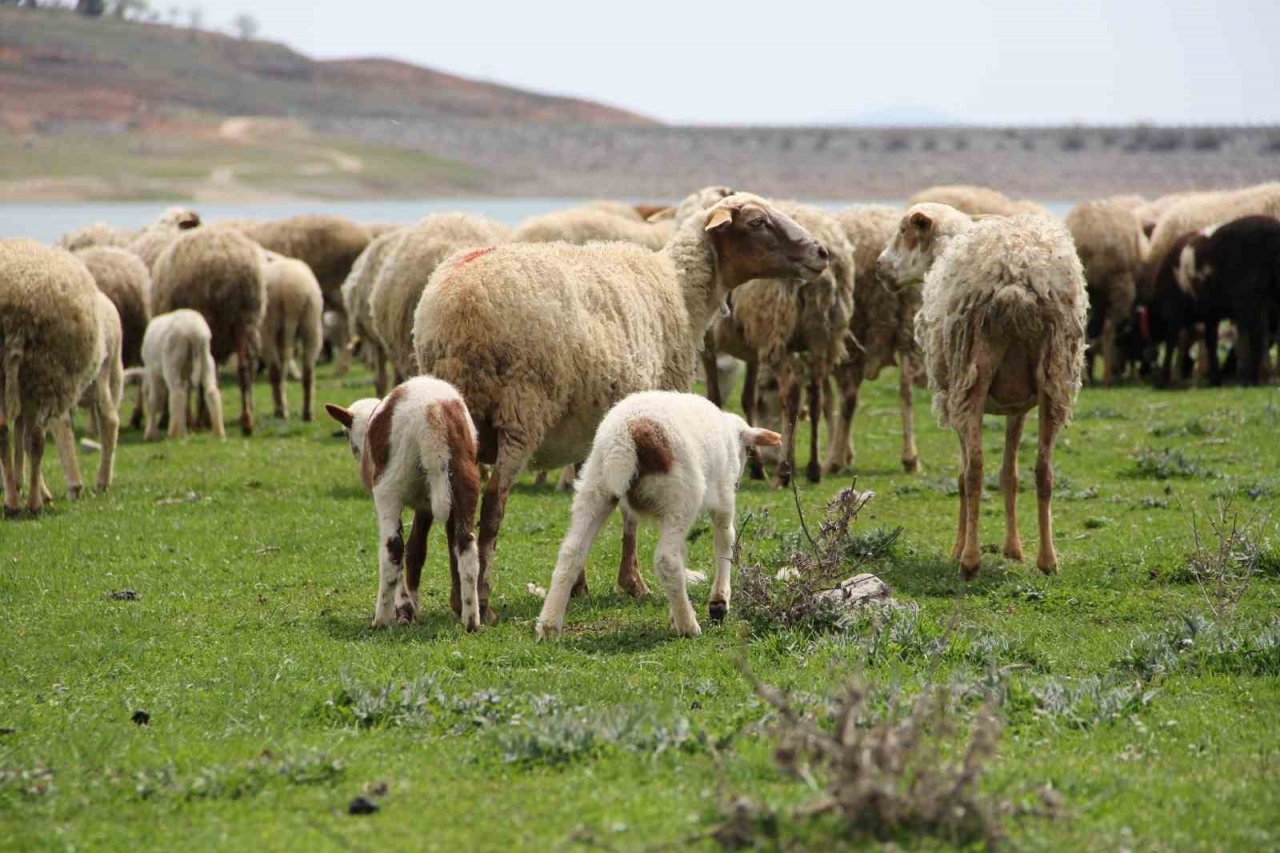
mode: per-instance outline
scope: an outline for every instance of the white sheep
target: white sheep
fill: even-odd
[[[99,357],[101,332],[96,306],[99,292],[86,266],[66,250],[47,247],[27,239],[0,240],[0,465],[3,469],[5,516],[15,516],[20,510],[19,481],[22,477],[24,452],[31,465],[27,509],[33,515],[42,511],[45,499],[40,474],[46,431],[51,422],[69,412],[102,363]]]
[[[674,232],[674,223],[667,218],[651,222],[639,217],[633,208],[626,207],[627,216],[621,208],[615,209],[615,203],[596,202],[585,206],[552,212],[527,219],[511,234],[513,242],[540,243],[560,241],[580,245],[595,241],[623,241],[637,244],[653,250],[660,249]]]
[[[1010,216],[1022,213],[1029,213],[1051,216],[1048,210],[1036,202],[1014,200],[998,190],[977,185],[940,185],[927,188],[916,193],[908,202],[909,206],[925,203],[945,204],[969,215],[987,215]]]
[[[481,460],[494,465],[485,493],[479,528],[482,586],[491,574],[495,546],[508,494],[526,463],[542,469],[572,464],[586,457],[597,425],[608,409],[627,394],[643,390],[688,390],[705,331],[730,290],[753,278],[814,278],[827,267],[827,251],[803,228],[756,196],[740,193],[689,219],[659,253],[624,243],[564,244],[511,244],[453,255],[437,268],[418,304],[414,333],[419,368],[454,383],[465,397],[479,431]],[[636,566],[633,528],[625,531],[619,585],[637,596],[648,592]]]
[[[186,435],[189,392],[193,390],[201,395],[210,414],[213,434],[220,438],[225,436],[221,396],[217,381],[217,370],[211,349],[212,334],[207,322],[199,312],[189,309],[179,309],[152,318],[145,332],[142,345],[143,375],[143,395],[145,402],[145,440],[153,440],[159,436],[158,420],[167,398],[169,415],[168,434],[172,439]]]
[[[736,492],[749,448],[781,445],[779,433],[752,427],[738,415],[724,412],[702,395],[664,391],[634,393],[612,408],[600,423],[577,486],[570,526],[563,543],[536,630],[540,639],[559,635],[571,590],[584,576],[589,550],[604,522],[620,502],[628,513],[657,520],[661,527],[655,555],[655,571],[668,599],[672,627],[679,636],[697,636],[702,632],[686,593],[685,540],[700,512],[711,514],[716,567],[710,593],[709,614],[715,622],[723,619],[729,607]]]
[[[284,385],[286,371],[293,362],[296,346],[300,361],[303,398],[302,421],[311,421],[313,413],[314,371],[322,343],[321,330],[323,295],[315,276],[305,262],[267,251],[264,277],[266,286],[267,306],[261,328],[261,356],[267,368],[272,391],[275,416],[286,420],[289,416],[287,398]]]
[[[474,535],[474,516],[480,490],[475,428],[462,397],[452,385],[429,376],[418,376],[396,387],[383,399],[361,399],[346,408],[326,403],[325,410],[347,430],[351,453],[359,461],[362,482],[374,499],[379,531],[379,587],[373,626],[413,622],[419,609],[419,582],[427,551],[427,536],[434,519],[445,520],[451,572],[451,606],[469,632],[479,628],[488,608],[487,589],[481,587],[480,566]],[[406,546],[401,515],[406,506],[414,510],[413,526]]]
[[[370,305],[370,294],[380,272],[407,230],[403,228],[395,228],[379,233],[358,257],[341,289],[343,302],[354,342],[358,343],[365,359],[375,371],[375,391],[378,396],[384,396],[388,390],[387,347],[375,332]]]
[[[1044,573],[1056,573],[1058,562],[1053,543],[1051,512],[1053,482],[1052,453],[1056,434],[1067,422],[1082,379],[1087,301],[1083,270],[1068,231],[1060,222],[1034,214],[976,221],[943,205],[924,204],[911,207],[903,218],[899,232],[880,258],[883,271],[901,283],[923,278],[922,307],[916,318],[916,337],[924,351],[928,377],[940,425],[954,427],[962,443],[961,512],[953,554],[966,578],[974,577],[980,565],[979,510],[983,481],[982,421],[984,412],[1007,416],[1003,466],[1000,478],[1006,521],[1004,554],[1013,560],[1023,557],[1016,521],[1017,453],[1026,413],[1039,405],[1039,447],[1035,469],[1040,539],[1037,565]]]

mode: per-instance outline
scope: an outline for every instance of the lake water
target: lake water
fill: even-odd
[[[138,228],[150,223],[166,208],[174,204],[195,208],[209,222],[230,218],[274,219],[303,213],[324,213],[342,216],[364,223],[411,223],[430,213],[457,211],[482,214],[509,225],[515,225],[527,217],[582,203],[584,199],[544,197],[521,198],[447,198],[344,201],[305,200],[264,203],[120,202],[0,202],[0,238],[27,237],[50,243],[66,231],[97,221],[104,221],[118,227]],[[837,209],[859,202],[824,200],[813,202],[822,207]],[[1043,202],[1055,214],[1064,215],[1071,205],[1061,202]]]

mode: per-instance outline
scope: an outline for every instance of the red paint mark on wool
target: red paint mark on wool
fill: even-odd
[[[496,247],[490,246],[485,248],[475,250],[467,253],[460,257],[449,269],[447,274],[442,278],[441,283],[448,281],[459,268],[464,265],[494,251]]]

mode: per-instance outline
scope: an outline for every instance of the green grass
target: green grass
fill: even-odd
[[[1255,578],[1236,611],[1235,638],[1186,656],[1158,657],[1187,618],[1207,611],[1199,586],[1185,581],[1190,512],[1228,494],[1246,511],[1275,508],[1279,456],[1275,388],[1157,393],[1140,388],[1086,389],[1055,456],[1062,499],[1054,503],[1062,574],[1052,578],[986,553],[980,580],[966,586],[945,555],[954,532],[956,440],[917,412],[923,474],[900,473],[895,380],[867,385],[857,421],[858,485],[877,492],[858,525],[904,530],[874,570],[920,611],[913,635],[868,657],[866,636],[749,630],[734,614],[693,641],[670,637],[663,600],[632,601],[613,589],[620,525],[611,520],[591,556],[592,596],[571,602],[563,642],[536,645],[531,625],[541,605],[525,585],[548,583],[570,500],[525,478],[511,499],[498,555],[497,602],[502,622],[478,635],[463,634],[448,611],[442,537],[432,532],[421,624],[382,631],[369,629],[377,572],[373,510],[333,424],[263,421],[256,437],[146,444],[126,433],[111,495],[57,505],[41,519],[0,524],[0,844],[8,849],[400,849],[554,849],[585,833],[615,849],[662,848],[708,829],[720,800],[739,793],[782,807],[808,801],[813,792],[775,769],[758,722],[767,714],[735,667],[740,656],[767,681],[813,696],[826,695],[860,665],[873,686],[919,685],[928,666],[942,679],[975,680],[990,663],[1008,667],[1005,736],[983,787],[996,796],[1020,800],[1049,784],[1066,800],[1059,819],[1009,818],[1010,845],[1019,849],[1261,849],[1280,845],[1280,665],[1262,630],[1280,606],[1280,578]],[[744,481],[738,512],[755,514],[746,534],[765,552],[798,529],[790,495]],[[1034,555],[1033,423],[1022,448],[1022,526],[1027,554]],[[345,403],[368,392],[363,375],[335,381],[325,368],[318,399]],[[847,476],[799,489],[812,523]],[[1001,541],[1000,502],[997,494],[982,506],[983,543]],[[783,821],[784,839],[829,849],[817,829]],[[382,807],[373,817],[348,816],[347,803],[366,790]],[[691,564],[708,567],[712,537],[704,533],[689,545]],[[995,474],[1001,430],[988,430],[988,474]],[[936,661],[923,652],[938,637],[951,645]],[[644,530],[640,555],[649,560],[654,533]],[[695,608],[705,614],[706,586],[694,589]],[[108,598],[124,588],[137,591],[136,602]],[[259,412],[270,411],[266,387],[257,388]],[[151,715],[147,727],[129,721],[139,709]],[[54,453],[46,477],[62,482]]]

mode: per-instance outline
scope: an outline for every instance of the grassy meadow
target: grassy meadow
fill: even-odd
[[[124,433],[112,493],[67,504],[55,452],[45,458],[57,504],[40,519],[0,523],[0,847],[7,849],[662,849],[691,842],[710,850],[724,804],[740,794],[783,815],[753,841],[763,847],[831,849],[835,823],[789,814],[816,797],[822,781],[783,774],[771,759],[775,715],[755,695],[738,662],[815,710],[857,671],[875,694],[873,713],[931,681],[997,690],[1005,732],[980,784],[985,795],[1013,804],[1002,825],[1013,849],[1262,849],[1280,847],[1280,561],[1272,527],[1260,535],[1249,586],[1216,596],[1188,573],[1192,513],[1218,548],[1207,520],[1222,499],[1245,518],[1280,507],[1280,393],[1275,389],[1086,389],[1058,446],[1055,515],[1062,574],[1047,578],[1035,571],[1034,417],[1023,443],[1021,520],[1027,564],[986,553],[980,580],[965,585],[947,556],[955,530],[957,440],[933,425],[925,399],[916,411],[923,473],[901,473],[895,377],[868,384],[857,420],[857,486],[877,493],[855,524],[855,538],[901,528],[899,537],[848,571],[874,570],[906,606],[888,630],[860,622],[843,632],[749,624],[736,607],[722,626],[705,619],[707,586],[691,592],[705,632],[696,640],[674,639],[650,568],[654,531],[642,528],[641,555],[653,594],[637,603],[614,588],[621,525],[615,516],[592,551],[590,598],[571,602],[561,643],[535,644],[532,627],[541,603],[526,586],[548,583],[570,502],[527,474],[510,501],[499,549],[495,596],[501,624],[467,636],[449,613],[443,535],[432,531],[419,625],[369,629],[376,581],[376,524],[353,462],[328,418],[309,424],[262,417],[255,437],[148,443]],[[744,545],[765,556],[802,546],[792,495],[745,479],[738,502]],[[999,546],[1003,530],[996,478],[1003,425],[992,418],[986,435],[989,497],[982,510],[984,545]],[[323,367],[317,399],[346,403],[372,388],[363,371],[339,380]],[[814,529],[826,501],[853,478],[842,476],[798,490]],[[688,545],[693,568],[711,566],[711,534],[700,524]],[[903,847],[935,849],[951,842],[902,830],[888,835]],[[954,714],[967,720],[981,701],[961,689]],[[347,814],[357,795],[380,806],[374,815]],[[258,385],[258,413],[270,413],[269,388]],[[229,420],[237,410],[229,381],[225,389]],[[83,456],[87,480],[97,458]]]

